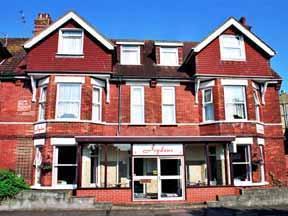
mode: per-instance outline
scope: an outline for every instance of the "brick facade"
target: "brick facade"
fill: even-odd
[[[260,76],[273,78],[268,57],[262,50],[246,37],[244,37],[247,61],[242,62],[220,61],[219,38],[214,40],[191,60],[195,67],[186,69],[185,73],[189,74],[189,78],[170,77],[167,82],[176,83],[175,87],[176,125],[162,125],[161,83],[166,76],[158,77],[143,77],[145,73],[132,77],[112,77],[118,73],[114,66],[119,64],[119,46],[115,46],[116,50],[112,51],[106,48],[90,34],[84,30],[84,56],[76,58],[57,56],[58,30],[56,30],[47,37],[31,48],[27,50],[25,72],[45,73],[49,78],[47,89],[45,116],[46,132],[39,134],[34,133],[34,127],[44,122],[38,122],[38,106],[40,91],[40,86],[36,90],[36,102],[32,102],[32,92],[31,83],[28,76],[24,79],[7,79],[0,82],[0,168],[12,169],[23,176],[32,186],[34,179],[33,161],[35,152],[33,145],[33,139],[45,139],[45,143],[41,149],[43,162],[53,162],[53,147],[51,143],[51,138],[72,138],[76,136],[217,136],[253,137],[253,142],[251,155],[258,152],[258,137],[265,140],[264,151],[266,180],[273,184],[273,177],[286,185],[285,158],[278,95],[279,83],[269,84],[265,93],[265,103],[260,105],[261,122],[256,121],[253,91],[253,84],[255,80],[250,76]],[[55,80],[56,73],[69,76],[84,75],[85,81],[81,87],[81,108],[80,121],[55,121],[57,89],[57,84]],[[221,82],[222,78],[234,79],[240,76],[249,82],[246,88],[247,121],[231,122],[225,121],[225,114],[224,91]],[[202,90],[198,91],[198,104],[196,100],[197,95],[195,91],[196,80],[192,75],[210,74],[209,79],[215,80],[215,84],[212,88],[213,96],[215,121],[210,123],[203,123],[203,117]],[[145,97],[145,125],[130,125],[130,89],[133,78],[145,83],[144,87]],[[91,82],[92,78],[88,73],[112,75],[109,81],[110,103],[106,100],[108,96],[107,83],[102,92],[102,123],[92,122],[92,94],[93,88]],[[76,191],[76,196],[94,196],[97,201],[111,201],[115,203],[128,203],[132,201],[132,189],[80,189]],[[230,195],[239,194],[239,187],[223,187],[186,188],[186,202],[202,202],[216,199],[217,195]],[[156,46],[153,54],[145,52],[145,44],[141,48],[141,64],[147,62],[147,55],[154,56],[154,64],[160,64],[160,48]],[[52,171],[46,171],[41,173],[41,185],[46,187],[52,186]],[[168,67],[159,67],[155,70],[159,74],[173,74]],[[186,49],[178,47],[180,65],[184,62]],[[82,28],[75,21],[70,21],[61,27]],[[253,176],[253,181],[258,182],[260,178],[259,171],[254,171]],[[242,34],[231,28],[224,33],[235,34]],[[263,127],[264,132],[259,132],[258,126]],[[136,66],[136,71],[142,66]],[[34,77],[39,80],[44,77]],[[219,79],[218,75],[224,76]]]

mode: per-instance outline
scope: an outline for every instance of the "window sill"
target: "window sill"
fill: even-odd
[[[235,181],[234,186],[238,186],[238,187],[242,186],[249,187],[258,186],[262,186],[269,185],[269,183],[267,182],[259,182],[255,183],[251,182],[236,182]]]
[[[159,126],[162,127],[176,127],[179,125],[176,123],[172,123],[168,124],[170,123],[165,124],[163,123]]]
[[[143,66],[143,64],[127,64],[119,63],[119,65],[124,66]]]
[[[84,58],[84,54],[65,54],[57,53],[56,56],[56,58]]]
[[[226,62],[246,62],[246,59],[230,59],[226,58],[228,59],[223,58],[223,60],[221,57],[221,61]]]
[[[130,123],[129,126],[138,126],[143,127],[147,125],[144,123]]]
[[[251,123],[264,125],[264,123],[262,122],[257,121],[253,120],[249,120],[245,119],[246,120],[222,120],[210,121],[200,122],[199,125],[204,125],[215,124],[219,124],[224,123],[222,124],[231,123]]]
[[[167,67],[180,67],[179,63],[178,65],[170,65],[160,64],[156,64],[157,66],[164,67],[162,66]]]
[[[74,186],[74,184],[72,185],[59,185],[49,186],[33,185],[29,188],[34,189],[41,189],[49,190],[62,189],[60,190],[64,189],[68,189],[70,190],[72,189],[76,189],[77,187],[76,183]]]

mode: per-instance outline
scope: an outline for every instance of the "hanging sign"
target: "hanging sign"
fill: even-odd
[[[183,145],[181,144],[137,144],[133,145],[133,155],[183,155]]]

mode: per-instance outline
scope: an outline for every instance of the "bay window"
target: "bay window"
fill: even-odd
[[[130,120],[132,124],[143,124],[145,123],[144,104],[144,87],[142,86],[131,86],[130,103],[131,103]]]
[[[214,111],[213,98],[213,94],[212,89],[205,89],[202,91],[203,97],[203,121],[210,121],[214,120]]]
[[[57,99],[56,114],[56,118],[59,119],[80,119],[80,115],[81,97],[81,85],[76,83],[59,83],[58,86]]]
[[[245,56],[245,49],[244,40],[242,36],[232,35],[221,35],[219,39],[220,43],[220,46],[221,60],[240,61],[244,61],[246,57]]]
[[[54,146],[53,161],[53,176],[54,182],[52,183],[56,186],[59,185],[63,186],[68,185],[75,185],[76,183],[77,160],[77,147],[75,146]]]
[[[175,104],[175,88],[173,87],[162,87],[162,123],[165,124],[174,124],[176,123]]]
[[[70,28],[72,29],[60,29],[59,34],[58,53],[56,54],[71,55],[83,55],[83,40],[84,34],[82,29],[76,29]]]
[[[93,94],[92,98],[93,96],[92,103],[92,120],[96,122],[101,122],[102,116],[101,117],[102,113],[101,111],[102,107],[101,106],[102,102],[101,104],[102,99],[101,94],[102,93],[101,88],[95,87],[93,89]]]
[[[246,103],[245,90],[245,86],[224,86],[224,92],[225,108],[225,112],[226,120],[232,120],[243,119],[247,119]]]
[[[47,86],[43,86],[40,90],[39,106],[39,113],[38,120],[40,121],[45,119],[45,115],[46,101],[47,90]]]
[[[139,65],[140,63],[140,46],[132,45],[121,45],[120,62],[120,64],[127,65]]]

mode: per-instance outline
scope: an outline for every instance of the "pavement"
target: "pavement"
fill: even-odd
[[[213,208],[191,209],[186,209],[164,210],[121,210],[101,211],[68,211],[25,211],[0,211],[0,216],[117,216],[153,216],[214,216],[288,216],[288,206],[269,206],[271,207],[257,208]]]

